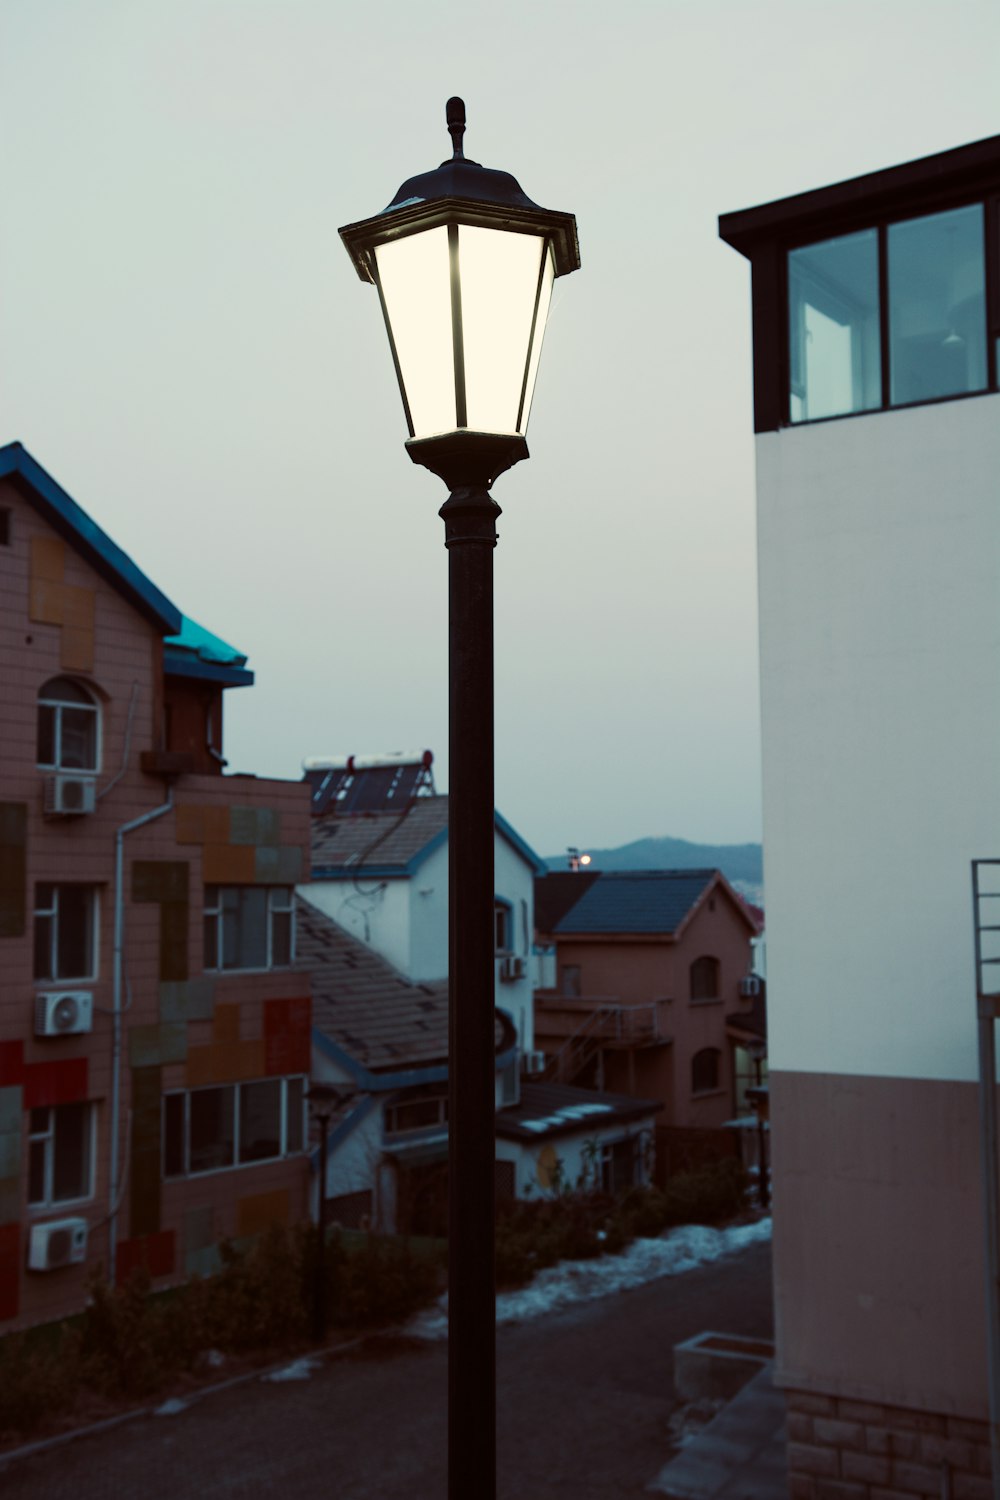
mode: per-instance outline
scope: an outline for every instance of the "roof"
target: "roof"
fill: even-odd
[[[180,631],[164,639],[164,669],[167,674],[217,682],[224,686],[252,685],[254,678],[253,671],[245,670],[246,656],[187,616],[183,616]]]
[[[536,1141],[545,1138],[634,1121],[664,1109],[662,1102],[607,1093],[554,1083],[521,1081],[519,1105],[504,1108],[496,1116],[496,1132],[498,1136],[511,1139]]]
[[[719,237],[745,255],[751,255],[756,245],[779,236],[807,237],[822,232],[834,224],[843,228],[904,211],[931,210],[942,202],[967,193],[977,195],[1000,183],[1000,135],[831,185],[720,216]]]
[[[396,1087],[411,1080],[395,1077],[405,1070],[441,1065],[439,1077],[446,1076],[448,1045],[448,982],[414,983],[304,898],[296,897],[296,947],[298,964],[311,972],[313,1000],[313,1028],[366,1072],[391,1074],[385,1081]],[[517,1043],[513,1024],[500,1012],[496,1013],[495,1038],[498,1055],[507,1052]]]
[[[558,935],[623,934],[672,936],[678,931],[711,885],[718,883],[730,891],[720,871],[711,869],[670,871],[600,872],[591,880],[571,874],[569,879],[580,881],[581,897],[565,909],[551,929],[538,928]],[[545,898],[540,893],[550,880],[563,881],[565,877],[559,873],[535,881],[536,912],[544,905]],[[751,927],[752,920],[744,905],[731,893],[742,916]],[[559,886],[564,895],[567,887]]]
[[[348,878],[363,871],[369,877],[389,876],[404,877],[412,875],[432,852],[447,841],[449,798],[445,795],[416,797],[400,809],[344,815],[331,811],[312,818],[312,880]],[[498,812],[494,814],[497,831],[538,875],[546,869],[544,863]]]
[[[540,932],[547,933],[554,931],[559,921],[580,899],[585,892],[600,876],[600,871],[561,871],[552,872],[535,880],[534,895],[535,919],[536,927]]]
[[[766,985],[762,983],[760,991],[753,998],[749,1006],[737,1012],[730,1012],[726,1017],[727,1029],[750,1041],[757,1040],[767,1042],[767,1032]]]
[[[19,442],[0,447],[0,479],[9,479],[53,529],[73,546],[104,579],[165,636],[182,630],[182,614],[172,603],[31,455]]]

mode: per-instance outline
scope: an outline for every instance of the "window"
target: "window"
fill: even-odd
[[[169,1178],[206,1173],[290,1156],[303,1152],[305,1139],[305,1098],[303,1077],[266,1079],[165,1095],[163,1104],[164,1176]]]
[[[520,1079],[518,1058],[517,1057],[500,1073],[500,1088],[501,1107],[515,1106],[519,1101],[520,1097],[519,1083]]]
[[[565,998],[579,998],[582,994],[581,969],[579,965],[564,964],[560,966],[559,972],[560,982],[560,994]]]
[[[37,764],[44,769],[96,772],[99,762],[99,711],[96,701],[88,690],[68,677],[57,677],[44,684],[38,695],[37,742]]]
[[[705,1048],[697,1052],[692,1059],[691,1070],[691,1094],[714,1092],[720,1088],[720,1050],[713,1048]]]
[[[448,1118],[448,1099],[446,1094],[429,1088],[415,1090],[409,1095],[385,1107],[384,1116],[384,1129],[386,1137],[446,1125]]]
[[[29,1207],[49,1207],[84,1200],[93,1195],[94,1107],[89,1103],[74,1103],[30,1110],[28,1200]]]
[[[291,887],[207,886],[205,890],[204,923],[204,963],[206,970],[269,969],[291,965],[294,954],[294,927],[293,892]]]
[[[35,888],[34,933],[34,979],[39,980],[93,980],[97,974],[97,888],[89,885],[38,883]]]
[[[512,909],[510,904],[496,897],[494,907],[494,929],[495,949],[496,953],[510,953],[513,949],[513,932]]]
[[[791,250],[787,258],[788,308],[788,418],[793,423],[984,392],[990,385],[987,340],[987,293],[984,204],[976,203],[943,212],[901,220]]]
[[[983,206],[976,204],[954,211],[922,217],[888,226],[889,329],[891,405],[905,404],[986,390],[987,374]]]
[[[791,251],[788,260],[791,408],[791,420],[795,422],[873,409],[881,405],[879,294],[877,231],[873,229]]]
[[[719,961],[711,956],[704,955],[698,958],[691,964],[689,972],[690,998],[693,1002],[719,999]]]

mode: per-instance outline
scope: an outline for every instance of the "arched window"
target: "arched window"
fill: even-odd
[[[719,961],[714,957],[705,955],[698,958],[689,966],[690,997],[691,1001],[719,999]]]
[[[697,1094],[719,1090],[720,1050],[715,1048],[703,1048],[694,1055],[691,1066],[691,1094]]]
[[[88,690],[70,677],[57,677],[46,682],[38,693],[37,758],[40,768],[95,772],[98,768],[99,746],[99,710],[96,700]]]

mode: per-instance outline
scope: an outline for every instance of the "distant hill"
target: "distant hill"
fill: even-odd
[[[759,843],[728,845],[699,844],[669,837],[648,837],[611,849],[586,848],[592,859],[591,870],[616,870],[720,868],[733,885],[752,901],[762,905],[763,881],[762,848]],[[567,855],[546,858],[546,863],[554,870],[567,868]]]

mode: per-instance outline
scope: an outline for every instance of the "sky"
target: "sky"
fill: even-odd
[[[531,199],[577,215],[583,269],[557,281],[528,433],[531,458],[497,480],[500,542],[496,552],[496,805],[538,853],[617,845],[649,834],[738,843],[761,836],[749,276],[746,262],[717,239],[717,215],[1000,133],[999,0],[508,0],[504,5],[392,0],[364,8],[337,0],[0,0],[0,133],[4,203],[0,223],[0,443],[19,439],[181,610],[247,653],[257,685],[227,692],[226,750],[232,770],[298,779],[304,756],[432,748],[438,789],[447,790],[447,560],[439,511],[445,486],[407,459],[405,422],[374,290],[357,279],[336,230],[384,208],[404,180],[450,156],[443,105],[456,92],[467,101],[466,156],[515,175]]]

